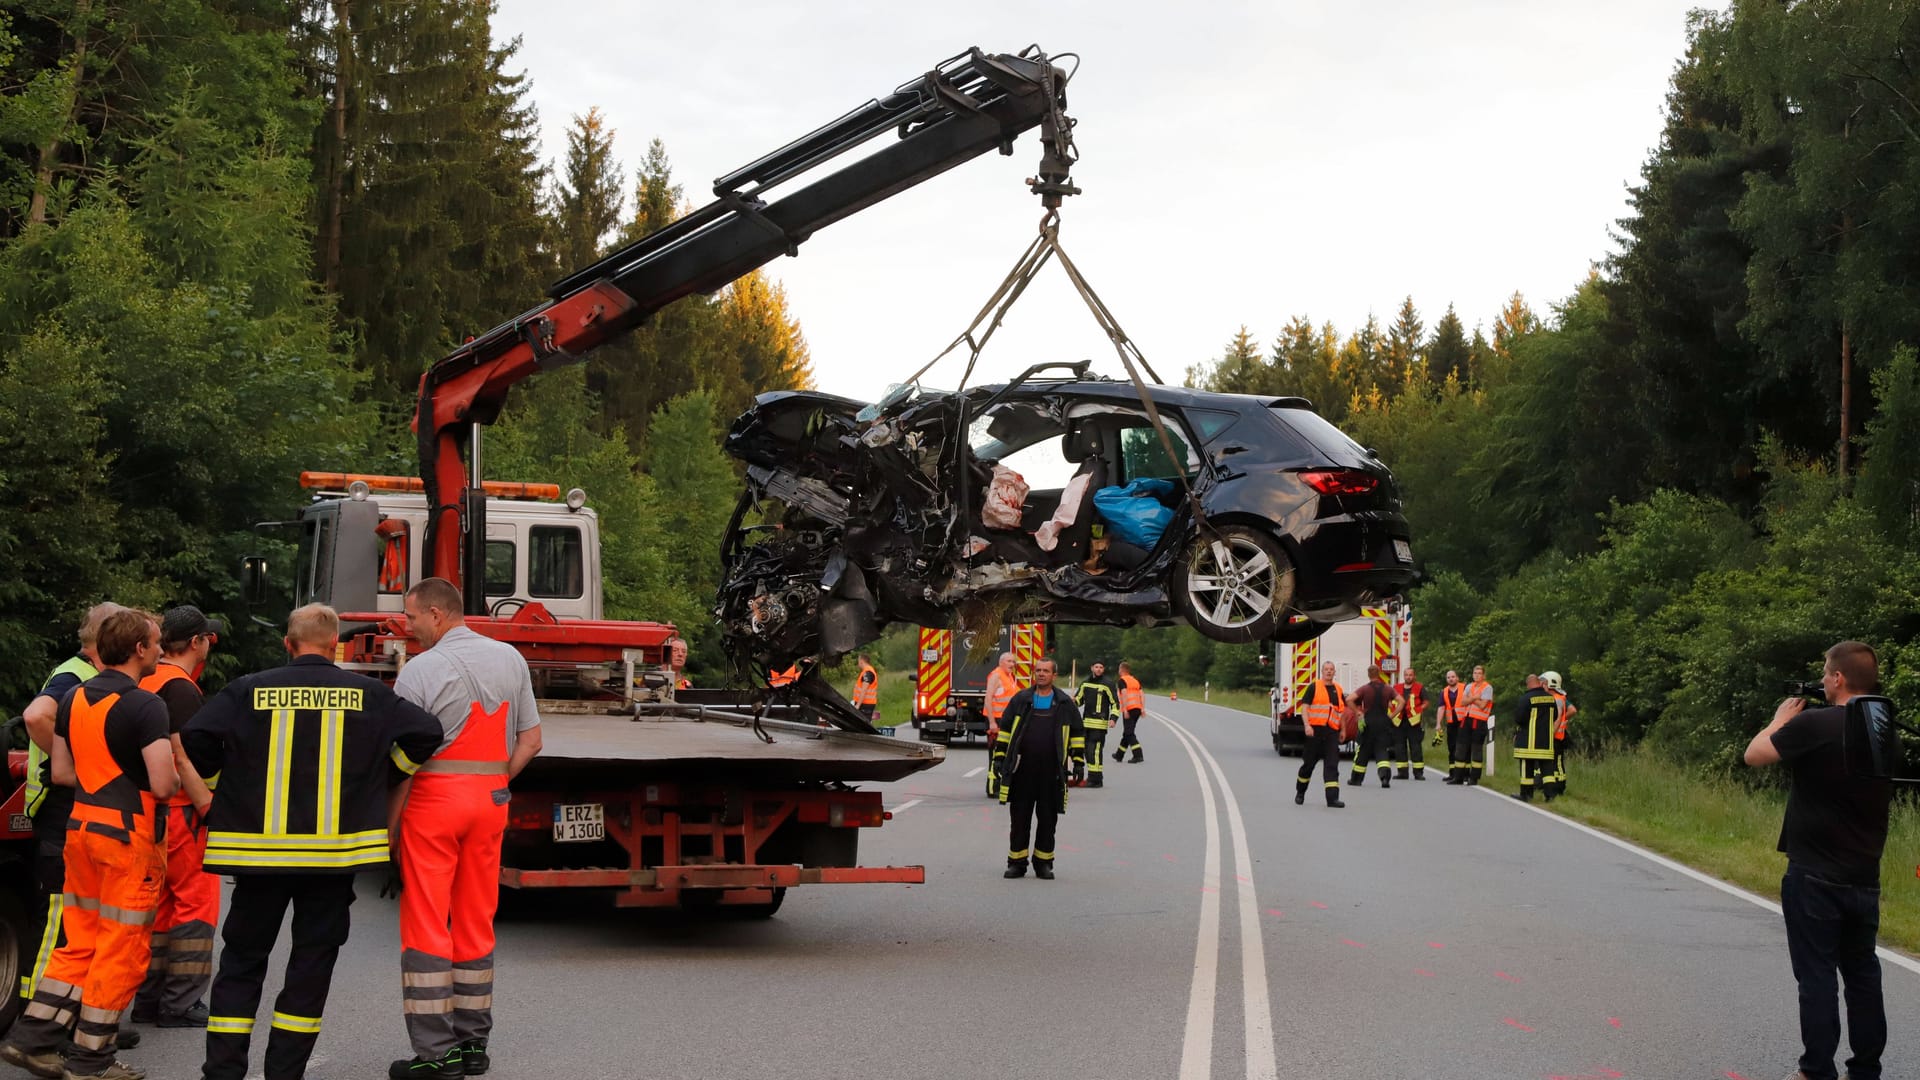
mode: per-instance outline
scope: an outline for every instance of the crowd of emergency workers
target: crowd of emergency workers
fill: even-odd
[[[333,609],[314,603],[291,612],[283,641],[288,663],[237,679],[205,697],[197,683],[226,626],[185,604],[157,614],[108,602],[93,606],[78,629],[78,653],[55,669],[25,713],[31,745],[27,793],[45,921],[34,963],[20,978],[25,1007],[0,1047],[0,1059],[48,1080],[143,1080],[144,1070],[119,1058],[139,1043],[138,1024],[205,1030],[204,1080],[243,1080],[249,1061],[269,961],[289,910],[292,916],[285,975],[265,1032],[264,1077],[302,1078],[321,1031],[337,954],[348,938],[356,872],[392,866],[400,904],[400,1021],[411,1050],[388,1069],[395,1080],[478,1076],[490,1071],[495,912],[510,781],[542,748],[529,666],[518,651],[467,628],[459,589],[434,577],[408,589],[404,602],[413,651],[392,686],[337,666],[340,624]],[[234,880],[224,916],[220,909],[222,875]],[[224,937],[216,969],[212,939],[218,924]]]

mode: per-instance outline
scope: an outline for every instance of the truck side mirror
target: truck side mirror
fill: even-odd
[[[268,598],[268,564],[266,558],[260,555],[248,555],[243,557],[241,579],[243,600],[250,607],[264,606]]]
[[[917,674],[910,674],[906,677],[909,684],[917,687],[918,683],[918,678]]]

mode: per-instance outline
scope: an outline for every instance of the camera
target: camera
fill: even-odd
[[[1825,695],[1823,683],[1817,680],[1791,680],[1784,684],[1785,692],[1788,697],[1800,697],[1805,698],[1816,704],[1825,704]]]

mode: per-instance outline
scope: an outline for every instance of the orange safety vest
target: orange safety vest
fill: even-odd
[[[1017,681],[1014,677],[1007,675],[997,666],[989,675],[986,689],[985,708],[988,719],[997,723],[1003,715],[1007,705],[1019,688]]]
[[[157,694],[166,684],[178,680],[194,681],[191,675],[179,666],[162,659],[154,674],[146,677],[138,684],[140,689]],[[166,801],[169,806],[191,806],[191,799],[183,788]]]
[[[1463,684],[1442,688],[1442,719],[1449,725],[1456,725],[1463,722],[1466,718],[1461,706],[1466,688]]]
[[[150,790],[138,789],[113,757],[106,740],[106,719],[121,695],[111,693],[97,703],[89,701],[84,685],[76,690],[70,700],[67,738],[74,762],[78,782],[69,826],[125,840],[135,836],[152,843],[158,838],[155,821],[158,801]]]
[[[1490,689],[1490,684],[1483,681],[1468,684],[1467,689],[1467,696],[1462,708],[1466,719],[1475,722],[1485,722],[1492,714],[1491,700],[1479,696],[1479,690]]]
[[[1568,712],[1569,706],[1567,695],[1563,693],[1551,691],[1559,709],[1554,730],[1554,736],[1556,740],[1566,740],[1569,718]]]
[[[1121,676],[1121,687],[1120,702],[1123,713],[1139,710],[1144,710],[1144,699],[1140,682],[1129,674]]]
[[[1339,686],[1316,679],[1302,698],[1302,713],[1304,721],[1309,728],[1318,726],[1338,729],[1342,721],[1341,712],[1346,706],[1345,695]]]
[[[855,706],[870,705],[877,705],[877,671],[869,664],[861,662],[852,697],[852,702]]]

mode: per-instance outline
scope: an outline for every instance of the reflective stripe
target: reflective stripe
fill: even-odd
[[[1023,850],[1009,852],[1009,858],[1014,859],[1019,859],[1028,857],[1032,849],[1021,849]]]
[[[419,763],[412,761],[401,749],[397,744],[390,749],[390,758],[396,767],[409,776],[413,775],[420,767]]]
[[[71,1038],[76,1048],[93,1051],[104,1050],[115,1041],[117,1032],[95,1033],[82,1030],[76,1027],[72,1033]],[[75,1075],[69,1069],[65,1075],[70,1076]]]
[[[434,1015],[452,1012],[452,998],[418,999],[409,998],[403,1001],[403,1013],[418,1015]]]
[[[61,1008],[57,1005],[38,1000],[28,1002],[23,1014],[29,1018],[50,1020],[62,1027],[70,1026],[74,1021],[74,1012],[70,1009]]]
[[[491,993],[483,995],[454,995],[450,1000],[452,1008],[473,1010],[490,1009],[492,1000]]]
[[[212,952],[213,942],[211,938],[198,938],[173,936],[171,940],[171,951],[175,953]]]
[[[83,1004],[79,1011],[79,1019],[86,1021],[104,1024],[112,1024],[117,1023],[122,1010],[116,1009],[105,1009]]]
[[[457,985],[491,985],[494,979],[494,973],[492,967],[480,968],[469,968],[457,967],[450,973],[455,976],[453,983]]]
[[[153,910],[136,911],[95,902],[100,916],[123,925],[134,926],[149,925],[154,922],[157,913]]]
[[[434,758],[419,767],[418,773],[429,774],[479,775],[507,775],[509,770],[508,762],[500,761],[450,760],[441,758]]]
[[[206,1029],[210,1034],[249,1035],[256,1023],[254,1017],[209,1016]]]
[[[273,1011],[271,1027],[294,1032],[317,1034],[321,1029],[322,1017],[305,1017]]]
[[[318,766],[316,789],[316,834],[329,835],[338,833],[341,790],[341,756],[343,748],[345,723],[345,710],[334,709],[321,711]]]
[[[217,772],[213,774],[202,778],[204,786],[211,792],[217,790],[220,774]]]
[[[336,851],[387,843],[387,829],[382,828],[344,834],[265,834],[219,831],[209,832],[208,845],[209,853],[219,849],[232,848],[251,850],[271,850],[281,852]]]
[[[31,997],[43,980],[43,976],[60,934],[64,904],[64,893],[49,894],[47,915],[39,950],[29,972],[22,976],[22,997]],[[65,986],[57,983],[51,986]]]
[[[409,988],[418,987],[451,987],[454,981],[453,971],[403,971],[403,987]]]
[[[288,798],[296,712],[290,709],[276,709],[272,713],[268,750],[268,769],[265,786],[265,803],[263,817],[264,832],[270,835],[280,835],[286,832]]]
[[[344,852],[312,852],[269,850],[224,850],[218,853],[209,852],[205,864],[216,867],[281,868],[285,869],[304,868],[328,869],[384,863],[390,858],[388,845],[382,844]]]

